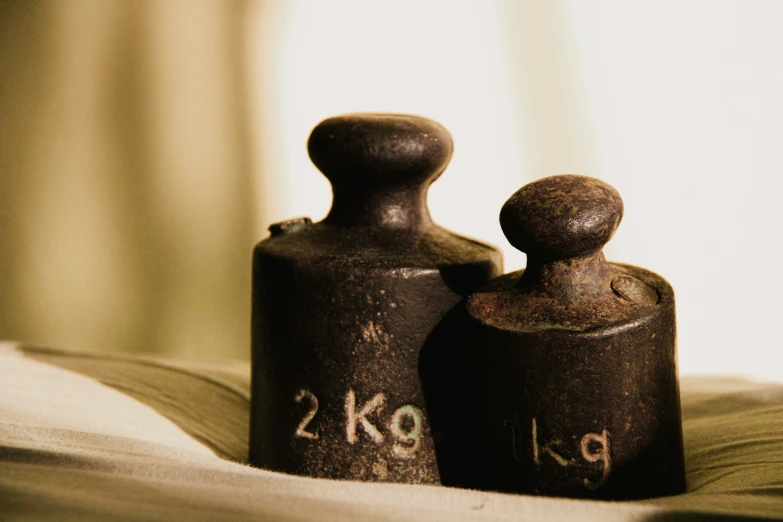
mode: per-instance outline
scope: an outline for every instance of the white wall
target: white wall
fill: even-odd
[[[527,181],[555,173],[574,172],[599,177],[618,187],[626,203],[625,221],[606,251],[610,259],[640,265],[665,275],[677,292],[681,372],[720,372],[783,380],[783,364],[777,326],[783,284],[777,270],[783,139],[783,1],[695,0],[632,2],[622,0],[462,1],[273,0],[253,4],[248,20],[252,101],[252,119],[256,137],[258,237],[270,222],[297,215],[324,216],[330,201],[328,182],[310,165],[304,146],[310,129],[325,116],[352,111],[391,111],[423,114],[444,123],[453,133],[457,147],[451,167],[431,190],[430,205],[435,220],[453,230],[503,246],[509,270],[524,266],[524,256],[508,247],[497,223],[498,210],[507,197]]]

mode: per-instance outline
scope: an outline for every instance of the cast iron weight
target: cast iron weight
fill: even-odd
[[[512,245],[527,254],[527,269],[496,278],[487,289],[470,296],[467,307],[475,327],[473,349],[480,361],[478,382],[486,487],[493,490],[544,495],[609,499],[632,499],[678,494],[685,490],[684,464],[676,356],[674,293],[662,277],[642,268],[606,262],[601,247],[611,239],[624,213],[621,198],[613,187],[597,179],[574,175],[559,175],[542,179],[524,186],[505,203],[500,214],[501,227]]]
[[[250,463],[267,469],[322,478],[411,483],[439,483],[432,425],[418,374],[422,347],[451,341],[455,334],[433,335],[435,329],[468,294],[502,272],[501,255],[495,248],[454,234],[432,223],[426,204],[428,186],[443,172],[452,154],[452,138],[445,128],[429,119],[413,116],[386,114],[352,114],[327,119],[314,128],[307,145],[311,159],[332,183],[333,205],[325,220],[314,224],[305,217],[270,226],[271,237],[256,245],[253,264],[252,377]]]

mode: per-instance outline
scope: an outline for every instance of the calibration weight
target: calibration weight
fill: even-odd
[[[499,491],[588,498],[627,499],[670,495],[685,492],[685,480],[681,418],[676,361],[674,293],[662,277],[642,268],[607,262],[601,249],[612,237],[623,216],[623,202],[614,187],[594,178],[564,174],[532,182],[515,193],[502,208],[500,222],[509,243],[527,254],[527,269],[499,277],[469,298],[467,309],[473,323],[472,349],[478,363],[478,400],[483,442],[484,475],[482,487]]]
[[[250,463],[263,468],[314,477],[408,483],[440,483],[440,474],[435,452],[435,440],[420,375],[421,356],[435,344],[455,339],[456,333],[438,334],[438,327],[465,297],[502,271],[501,255],[495,248],[451,233],[432,222],[425,202],[429,185],[442,173],[451,158],[453,146],[449,132],[438,123],[416,116],[385,114],[352,114],[326,119],[314,129],[307,144],[311,159],[332,183],[333,205],[327,217],[317,224],[304,217],[271,226],[271,237],[257,244],[253,257],[252,384]]]

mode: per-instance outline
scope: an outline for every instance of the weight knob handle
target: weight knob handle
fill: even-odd
[[[432,224],[426,204],[427,187],[444,171],[452,156],[453,142],[450,133],[440,124],[423,117],[399,114],[358,113],[338,116],[324,120],[313,129],[308,142],[308,152],[313,163],[331,182],[333,193],[333,205],[324,223],[340,226],[377,226],[399,228],[413,228]]]

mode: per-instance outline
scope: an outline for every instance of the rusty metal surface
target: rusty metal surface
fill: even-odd
[[[502,271],[500,253],[492,247],[451,233],[433,223],[426,206],[426,190],[445,168],[452,154],[452,140],[447,130],[435,122],[411,115],[356,114],[327,119],[313,130],[308,145],[311,159],[332,183],[334,198],[329,214],[320,224],[301,217],[271,227],[272,236],[256,245],[253,261],[251,464],[264,468],[313,477],[389,482],[439,483],[440,475],[435,452],[435,438],[429,398],[424,402],[429,372],[426,353],[447,351],[450,343],[462,338],[453,328],[440,329],[445,317],[464,312],[463,298]]]
[[[528,254],[527,269],[499,277],[468,299],[467,310],[472,322],[472,353],[476,359],[483,467],[474,486],[502,491],[548,495],[609,499],[643,498],[681,493],[685,488],[681,422],[676,360],[674,293],[662,277],[642,268],[606,262],[601,248],[613,235],[623,215],[622,202],[616,190],[604,182],[583,176],[564,175],[545,178],[524,187],[511,197],[501,210],[501,225],[511,244]]]

